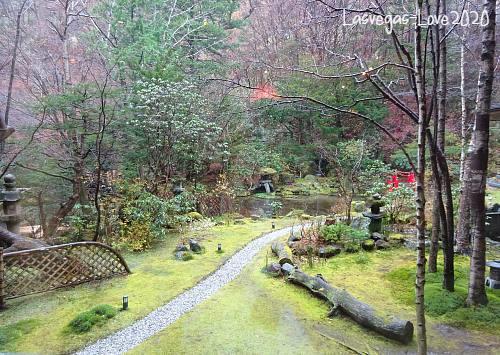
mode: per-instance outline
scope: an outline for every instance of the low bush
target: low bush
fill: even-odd
[[[70,332],[78,334],[83,333],[90,331],[93,327],[97,325],[101,325],[111,318],[115,317],[117,313],[117,309],[109,305],[99,305],[95,307],[88,311],[83,312],[79,314],[69,323],[68,328]]]

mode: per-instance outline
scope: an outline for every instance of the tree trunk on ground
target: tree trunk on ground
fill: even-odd
[[[39,240],[34,239],[21,236],[0,227],[0,246],[4,248],[5,253],[22,250],[32,249],[39,248],[47,246],[47,244]]]
[[[272,251],[278,256],[278,260],[280,265],[287,263],[294,265],[293,264],[291,257],[286,248],[284,244],[280,242],[273,242],[271,246]]]
[[[488,13],[489,19],[488,25],[482,28],[482,47],[480,71],[479,76],[477,102],[474,128],[469,152],[470,158],[470,174],[471,178],[469,188],[471,209],[473,242],[467,303],[472,306],[479,305],[484,305],[488,302],[485,290],[485,263],[486,259],[485,226],[485,193],[488,163],[489,125],[492,90],[494,77],[496,0],[485,0],[482,7]]]
[[[287,280],[307,288],[314,294],[329,301],[333,306],[332,314],[339,311],[347,315],[359,324],[373,330],[386,337],[407,344],[410,342],[413,336],[413,324],[409,321],[401,320],[395,317],[382,316],[370,306],[358,300],[344,290],[335,288],[328,284],[320,275],[312,277],[299,270],[292,268],[287,277]]]
[[[417,335],[418,354],[427,354],[427,348],[424,297],[425,273],[425,174],[425,142],[427,126],[426,118],[425,85],[423,81],[422,40],[422,30],[421,26],[416,26],[415,33],[415,82],[417,93],[418,117],[418,155],[416,179],[416,202],[417,238],[418,242],[417,251],[416,290],[416,301]],[[417,16],[422,15],[422,8],[423,0],[417,0],[416,5]]]

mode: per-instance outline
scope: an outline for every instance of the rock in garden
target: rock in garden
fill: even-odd
[[[281,265],[278,263],[273,263],[269,265],[268,264],[266,271],[270,273],[280,273],[281,271]]]
[[[369,226],[371,221],[370,218],[362,216],[361,216],[353,218],[351,223],[351,227],[360,230],[369,232]]]
[[[180,251],[175,253],[175,258],[178,260],[182,261],[186,261],[192,259],[192,254],[188,251]]]
[[[375,241],[371,239],[366,239],[368,240],[363,241],[361,245],[362,249],[366,251],[371,251],[375,249]]]
[[[242,219],[236,219],[235,221],[234,219],[234,224],[237,225],[241,225],[245,224],[245,221]]]
[[[386,249],[390,247],[390,244],[387,242],[381,239],[375,242],[376,249]]]
[[[320,247],[318,250],[318,255],[321,257],[329,258],[339,254],[341,252],[341,248],[337,246],[328,246],[324,247]]]
[[[182,243],[180,244],[178,244],[175,249],[175,252],[185,251],[189,251],[189,247],[186,245]]]
[[[193,239],[189,239],[189,246],[192,252],[198,253],[202,251],[202,249],[201,245],[197,241]]]
[[[383,240],[387,241],[387,237],[380,233],[376,232],[375,232],[371,234],[371,239],[373,239],[375,241],[379,240]]]
[[[261,219],[261,216],[256,214],[252,214],[250,217],[252,220],[256,221]]]

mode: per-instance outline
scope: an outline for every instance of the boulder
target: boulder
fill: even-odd
[[[322,257],[329,258],[339,254],[341,252],[341,248],[337,246],[328,246],[324,247],[320,247],[318,250],[318,255]]]
[[[252,220],[256,221],[261,219],[261,216],[256,214],[252,214],[250,217]]]
[[[371,234],[371,239],[373,239],[375,241],[382,240],[387,241],[387,237],[380,233],[376,232],[375,232]]]
[[[193,258],[192,254],[188,251],[179,251],[175,253],[175,258],[178,260],[183,261],[187,261],[192,259]]]
[[[271,263],[271,264],[267,266],[266,271],[270,273],[277,274],[281,272],[281,265],[278,263]]]
[[[375,241],[371,239],[366,239],[368,240],[363,241],[361,245],[362,249],[366,251],[371,251],[375,249]]]
[[[376,249],[387,249],[391,246],[390,245],[389,243],[382,239],[375,241],[375,245]]]
[[[177,245],[175,249],[175,252],[185,251],[189,251],[189,247],[185,244],[181,243]]]
[[[352,219],[351,226],[353,228],[364,231],[369,232],[369,226],[371,221],[370,218],[362,216],[360,216]]]
[[[198,241],[197,241],[193,239],[189,239],[189,246],[192,252],[197,253],[198,253],[202,252],[202,248]]]

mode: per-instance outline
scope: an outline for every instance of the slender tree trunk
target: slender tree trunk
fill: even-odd
[[[470,169],[466,153],[468,134],[468,116],[466,103],[465,84],[465,36],[463,36],[461,44],[461,62],[460,66],[461,76],[461,83],[460,87],[461,95],[461,146],[460,169],[460,186],[459,215],[457,230],[457,252],[461,254],[470,254],[470,210],[468,188],[469,184],[466,182],[470,180],[468,173]]]
[[[16,31],[14,41],[14,45],[9,76],[9,79],[6,104],[4,120],[7,127],[8,126],[9,120],[9,116],[12,99],[12,91],[15,74],[15,69],[17,58],[19,44],[20,40],[21,20],[22,14],[24,10],[27,0],[24,0],[22,3],[20,8],[17,14],[16,21]]]
[[[483,8],[488,13],[489,19],[488,25],[482,28],[482,47],[477,99],[474,128],[472,135],[471,145],[469,149],[470,159],[470,189],[471,215],[473,223],[472,233],[473,237],[473,245],[471,261],[467,304],[472,306],[479,305],[485,305],[488,301],[485,290],[485,264],[486,258],[485,229],[485,193],[488,163],[489,125],[492,90],[494,77],[496,0],[484,0]]]
[[[441,220],[439,208],[440,200],[438,193],[436,184],[434,182],[433,191],[433,199],[432,222],[431,241],[428,260],[428,272],[433,273],[437,272],[437,260],[439,248],[439,237],[441,230],[440,226]]]
[[[444,200],[445,214],[441,220],[444,264],[443,281],[443,288],[449,291],[454,291],[454,237],[453,204],[451,192],[451,184],[447,165],[445,168],[442,164],[438,164],[438,169],[441,180],[442,189]],[[438,76],[437,109],[438,119],[437,126],[436,149],[442,153],[436,156],[444,156],[445,148],[446,116],[447,86],[447,55],[446,32],[446,26],[442,25],[438,29],[439,35],[439,69]],[[440,0],[439,14],[443,16],[447,14],[447,9],[446,0]]]
[[[415,32],[415,78],[417,93],[418,117],[418,156],[416,180],[417,230],[417,237],[418,241],[417,254],[416,289],[416,301],[417,335],[418,354],[427,354],[427,348],[424,296],[425,278],[425,184],[425,158],[426,118],[425,85],[423,78],[422,49],[421,27],[417,26]],[[416,0],[416,6],[417,16],[421,16],[422,12],[422,0]]]

